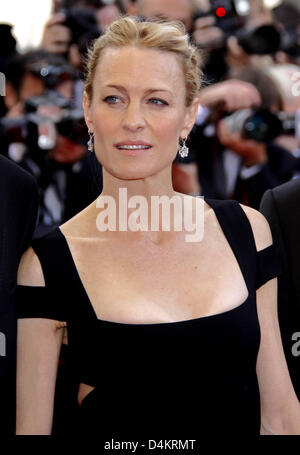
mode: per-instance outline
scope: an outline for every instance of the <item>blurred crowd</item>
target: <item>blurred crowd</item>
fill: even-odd
[[[102,170],[94,155],[87,152],[88,133],[83,118],[82,99],[86,52],[92,41],[103,33],[108,25],[121,14],[137,15],[141,17],[183,21],[191,40],[201,53],[203,84],[200,93],[200,106],[196,123],[187,142],[190,152],[187,158],[175,157],[172,172],[174,189],[179,192],[219,199],[233,199],[257,209],[265,191],[300,175],[300,8],[285,0],[272,9],[265,7],[263,0],[63,0],[53,3],[53,14],[45,26],[40,46],[20,55],[10,24],[0,24],[1,47],[0,54],[0,70],[6,77],[5,96],[0,97],[0,126],[1,146],[0,153],[17,163],[35,177],[40,191],[40,208],[36,237],[72,217],[95,199],[102,191]]]

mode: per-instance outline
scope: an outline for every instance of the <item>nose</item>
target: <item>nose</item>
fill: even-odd
[[[123,124],[123,128],[127,130],[127,131],[134,132],[141,130],[145,127],[145,121],[143,112],[141,107],[139,103],[137,102],[130,102],[124,112]]]

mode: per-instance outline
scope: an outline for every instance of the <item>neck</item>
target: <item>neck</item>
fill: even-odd
[[[116,235],[116,231],[122,236],[127,238],[154,237],[165,238],[169,237],[176,228],[174,227],[178,220],[182,218],[183,202],[183,194],[175,192],[172,185],[171,172],[171,168],[165,169],[159,174],[133,180],[119,179],[109,174],[103,169],[103,191],[93,205],[93,218],[98,221],[95,223],[100,232],[102,226],[109,226],[105,235],[110,235],[107,231],[111,231],[111,235]]]
[[[148,204],[151,204],[151,196],[166,196],[170,198],[174,196],[176,193],[173,188],[172,181],[171,166],[154,175],[133,179],[121,179],[110,174],[103,169],[103,188],[100,197],[107,196],[112,197],[117,205],[118,206],[120,199],[120,191],[127,194],[128,199],[135,196],[141,196],[146,199]]]

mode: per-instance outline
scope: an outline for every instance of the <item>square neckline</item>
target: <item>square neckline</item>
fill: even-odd
[[[216,219],[228,245],[232,252],[236,261],[248,291],[248,294],[245,300],[241,303],[230,309],[221,312],[202,316],[195,318],[185,319],[177,321],[158,322],[150,323],[135,323],[116,321],[112,321],[99,318],[96,312],[85,287],[82,281],[77,268],[68,242],[64,234],[58,225],[56,226],[56,230],[59,236],[63,241],[68,253],[76,277],[80,288],[84,295],[86,300],[87,301],[95,319],[98,323],[115,325],[125,327],[156,327],[169,326],[184,325],[209,319],[228,316],[235,312],[245,309],[250,298],[253,297],[253,293],[249,287],[245,278],[241,264],[236,254],[223,229],[219,219],[216,214],[216,212],[212,205],[204,197],[204,200],[214,212]]]

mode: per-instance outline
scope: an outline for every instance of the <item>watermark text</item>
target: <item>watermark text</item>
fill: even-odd
[[[114,197],[108,195],[104,195],[99,198],[96,203],[96,207],[103,209],[97,217],[96,222],[97,229],[102,232],[108,231],[154,231],[184,231],[190,233],[185,235],[185,242],[198,242],[202,240],[204,232],[204,198],[200,197],[194,198],[190,196],[179,197],[179,195],[175,195],[171,198],[165,195],[159,196],[151,196],[150,207],[147,199],[141,195],[131,196],[128,200],[127,193],[127,188],[119,188],[119,193],[118,204]]]
[[[0,332],[0,357],[5,357],[6,355],[6,337],[4,333],[2,332]]]
[[[0,96],[5,96],[6,94],[6,79],[4,73],[0,72]]]
[[[293,344],[292,349],[292,354],[295,358],[296,357],[300,356],[300,332],[294,332],[292,336],[292,341],[296,341],[297,342]]]

